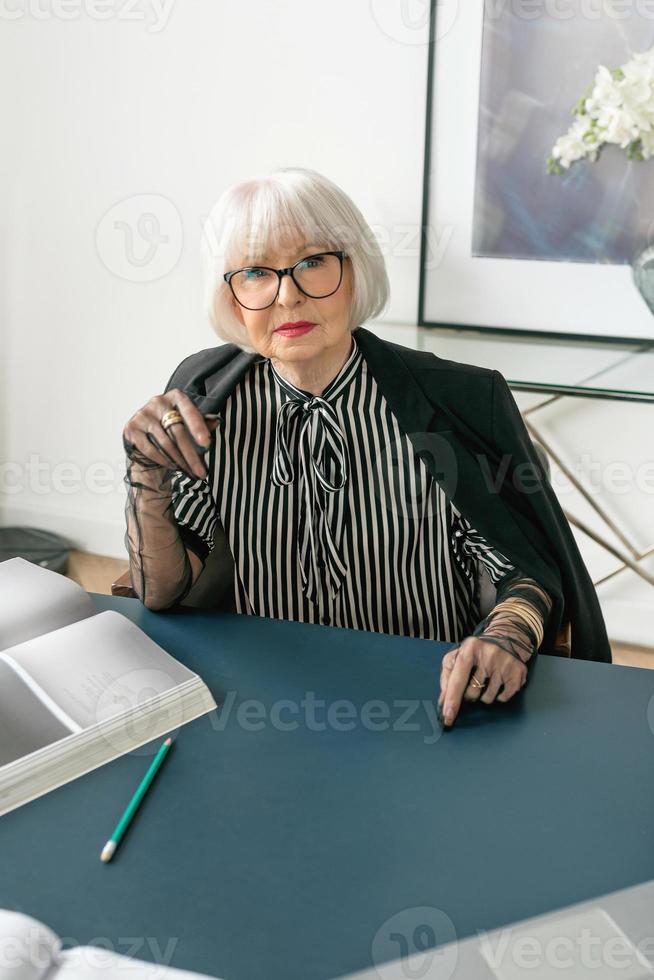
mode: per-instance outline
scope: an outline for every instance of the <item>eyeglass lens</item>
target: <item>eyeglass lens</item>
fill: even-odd
[[[341,274],[341,263],[338,256],[321,254],[302,260],[295,268],[293,274],[296,283],[308,295],[314,298],[324,297],[335,291],[339,286]],[[231,279],[231,284],[237,300],[250,309],[262,309],[274,302],[280,277],[273,271],[260,267],[253,267],[237,272]]]

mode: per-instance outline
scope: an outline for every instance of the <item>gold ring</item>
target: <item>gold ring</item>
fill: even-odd
[[[173,409],[166,412],[161,419],[162,428],[167,429],[171,426],[180,422],[183,422],[183,418],[177,409]]]
[[[485,683],[480,683],[480,681],[474,676],[472,676],[470,680],[471,685],[477,688],[482,689],[485,687]]]

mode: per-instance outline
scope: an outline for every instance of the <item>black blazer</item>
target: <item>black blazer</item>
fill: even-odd
[[[554,654],[556,635],[569,619],[572,657],[611,662],[611,651],[597,594],[570,527],[537,454],[508,384],[499,371],[450,360],[387,341],[362,326],[356,329],[356,339],[369,368],[399,424],[428,469],[463,516],[516,566],[546,589],[554,600],[540,652]],[[230,343],[196,352],[183,360],[171,375],[165,390],[179,388],[187,393],[203,414],[220,414],[227,398],[253,362],[266,359]],[[496,585],[496,602],[501,600],[504,588],[513,573],[509,573]]]

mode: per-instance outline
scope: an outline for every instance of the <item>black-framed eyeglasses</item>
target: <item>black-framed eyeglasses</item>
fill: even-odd
[[[297,287],[305,295],[311,298],[324,298],[336,292],[342,282],[343,260],[348,257],[344,250],[317,253],[303,258],[292,266],[284,269],[276,269],[260,266],[252,266],[228,272],[223,275],[224,280],[228,283],[234,297],[240,305],[247,309],[260,310],[271,306],[277,298],[283,275],[290,275]]]

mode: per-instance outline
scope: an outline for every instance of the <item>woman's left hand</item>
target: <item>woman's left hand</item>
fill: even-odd
[[[445,725],[452,725],[458,714],[462,700],[480,701],[489,704],[496,700],[506,702],[525,685],[527,677],[527,667],[516,658],[496,645],[473,636],[468,636],[456,647],[446,653],[443,659],[440,680],[441,691],[438,701]]]

